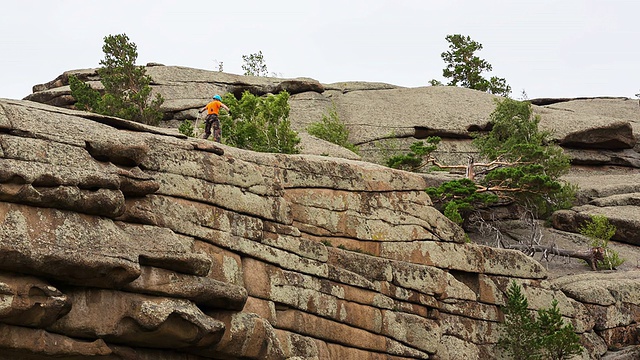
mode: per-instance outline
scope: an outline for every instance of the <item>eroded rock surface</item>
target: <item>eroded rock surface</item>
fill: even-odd
[[[520,252],[466,243],[464,232],[434,209],[424,190],[431,180],[420,175],[388,169],[368,162],[326,156],[322,149],[296,156],[253,153],[182,136],[174,131],[64,108],[72,104],[65,75],[41,87],[28,99],[58,106],[54,107],[31,101],[0,100],[0,340],[0,358],[204,359],[209,358],[278,359],[489,359],[495,356],[506,289],[514,279],[522,285],[533,310],[549,306],[554,297],[565,319],[572,322],[586,349],[582,359],[598,358],[610,350],[640,343],[636,324],[640,321],[639,275],[632,268],[616,277],[549,279],[546,267]],[[486,131],[495,96],[451,87],[405,89],[386,84],[344,83],[322,85],[310,79],[249,78],[195,69],[155,66],[148,68],[155,90],[167,98],[166,111],[175,119],[192,118],[213,92],[272,92],[283,88],[291,92],[292,119],[299,130],[319,119],[332,105],[353,129],[353,141],[363,145],[363,158],[371,157],[376,143],[390,137],[406,137],[410,141],[434,134],[445,138],[443,151],[466,153],[472,131]],[[632,111],[605,113],[555,104],[535,107],[544,127],[555,131],[555,139],[590,164],[597,154],[601,166],[625,158],[627,168],[635,167],[634,137],[638,122]],[[637,209],[635,173],[620,184],[605,179],[600,187],[579,176],[567,180],[586,184],[580,193],[581,205],[566,213],[575,219],[613,207]],[[96,83],[93,70],[75,72]],[[375,98],[380,108],[365,105]]]

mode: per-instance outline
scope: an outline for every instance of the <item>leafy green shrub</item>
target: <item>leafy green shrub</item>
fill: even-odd
[[[498,344],[500,348],[504,350],[506,355],[516,360],[537,359],[568,359],[583,352],[583,348],[580,344],[580,339],[571,324],[565,324],[557,306],[558,302],[554,298],[551,308],[538,310],[536,318],[528,308],[528,301],[522,293],[521,288],[514,280],[506,291],[507,301],[503,309],[505,320],[502,326],[502,332]]]
[[[590,220],[581,225],[578,230],[580,234],[586,236],[592,240],[590,244],[591,247],[601,247],[605,249],[604,260],[597,263],[598,269],[614,269],[624,263],[625,259],[619,256],[618,252],[608,248],[609,241],[615,234],[617,229],[614,225],[610,224],[608,218],[602,215],[593,215]]]
[[[323,114],[321,121],[310,124],[307,129],[308,133],[319,138],[346,148],[357,154],[358,150],[357,146],[349,141],[350,132],[345,123],[338,116],[335,106],[329,109],[328,115]]]
[[[164,115],[159,108],[165,100],[158,93],[153,100],[151,94],[152,90],[150,86],[151,79],[146,73],[146,68],[134,65],[138,55],[136,45],[130,41],[126,34],[105,36],[103,48],[105,58],[99,62],[103,66],[97,70],[100,80],[104,87],[104,93],[102,94],[74,76],[68,77],[72,95],[76,100],[76,108],[102,114],[148,124],[157,125]]]
[[[186,119],[180,124],[180,125],[178,129],[180,133],[181,133],[189,137],[194,137],[195,135],[195,130],[194,126],[190,120]]]
[[[231,115],[220,115],[222,130],[222,142],[228,145],[244,149],[260,152],[283,153],[290,154],[299,153],[298,147],[300,140],[298,133],[291,129],[291,124],[288,118],[290,109],[288,102],[289,94],[285,91],[275,95],[270,94],[259,98],[246,90],[238,101],[230,92],[223,97],[223,102],[231,109]]]

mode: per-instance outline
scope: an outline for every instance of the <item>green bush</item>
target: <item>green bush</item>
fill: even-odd
[[[179,132],[189,137],[194,137],[195,135],[195,129],[193,123],[189,120],[185,119],[178,128]]]
[[[583,348],[580,344],[580,339],[571,324],[565,324],[557,306],[558,302],[554,298],[551,308],[537,310],[537,317],[528,308],[528,301],[522,293],[521,288],[514,280],[506,291],[507,301],[503,309],[505,320],[502,326],[498,347],[505,351],[505,355],[517,360],[538,359],[551,359],[555,360],[568,359],[583,352]]]
[[[624,263],[625,259],[619,256],[618,252],[608,248],[609,241],[615,234],[617,229],[614,225],[610,224],[607,217],[600,215],[592,215],[590,220],[581,225],[578,229],[579,233],[591,239],[590,247],[601,247],[605,250],[603,262],[597,262],[597,269],[614,269]]]
[[[223,102],[231,109],[231,115],[220,115],[222,130],[222,142],[227,145],[259,152],[264,152],[294,154],[299,152],[298,146],[301,141],[297,133],[291,129],[291,124],[288,118],[290,109],[288,102],[289,94],[285,91],[275,95],[270,94],[262,97],[256,96],[246,90],[238,101],[230,92],[223,97]]]
[[[72,95],[76,100],[76,108],[102,114],[148,124],[157,125],[164,115],[159,108],[165,100],[158,94],[152,99],[151,79],[146,73],[146,68],[134,65],[138,55],[136,45],[130,41],[126,34],[110,35],[104,38],[103,51],[106,57],[99,63],[103,66],[97,70],[100,80],[104,87],[104,93],[102,94],[74,76],[68,77]]]
[[[350,142],[349,139],[350,132],[345,123],[339,119],[335,106],[329,109],[328,115],[323,114],[321,121],[310,124],[307,129],[308,133],[319,138],[346,148],[357,154],[358,150],[357,146]]]

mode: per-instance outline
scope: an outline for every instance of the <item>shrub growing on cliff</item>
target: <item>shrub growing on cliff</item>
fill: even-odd
[[[183,120],[178,129],[180,133],[181,133],[189,137],[194,137],[195,135],[195,129],[193,124],[190,120],[186,119],[184,120]]]
[[[315,122],[309,125],[307,129],[308,133],[319,138],[341,146],[350,150],[357,154],[358,150],[357,146],[350,142],[349,139],[350,132],[345,123],[340,118],[334,105],[329,111],[328,115],[324,113],[320,122]]]
[[[228,145],[253,151],[292,154],[299,153],[298,147],[300,140],[298,133],[291,129],[291,124],[288,118],[290,109],[288,103],[289,96],[288,92],[284,91],[276,95],[256,96],[246,90],[238,101],[230,92],[223,97],[223,102],[230,108],[232,116],[226,115],[220,116],[222,131],[222,142]]]
[[[164,101],[162,96],[158,94],[152,99],[150,85],[151,79],[146,73],[146,68],[134,65],[138,55],[136,45],[130,41],[126,34],[105,36],[104,40],[103,51],[105,55],[104,59],[100,61],[101,68],[97,70],[104,88],[104,93],[102,94],[74,76],[70,76],[69,81],[72,95],[77,101],[75,105],[78,109],[90,111],[102,114],[148,124],[157,124],[162,118],[163,114],[159,109]]]
[[[597,263],[598,269],[614,269],[624,263],[625,259],[620,257],[617,251],[608,248],[608,241],[614,236],[617,229],[614,225],[610,224],[607,217],[600,215],[593,215],[590,220],[579,227],[579,233],[586,236],[592,240],[590,244],[591,247],[601,247],[605,250],[604,255],[604,260]]]
[[[505,316],[505,321],[502,326],[502,333],[498,343],[499,347],[505,351],[506,355],[518,360],[533,359],[568,359],[583,352],[583,348],[580,344],[580,339],[571,324],[565,324],[557,306],[558,302],[554,299],[550,308],[538,310],[536,317],[528,308],[528,300],[522,293],[521,288],[514,280],[506,292],[507,298],[506,305],[502,308]]]

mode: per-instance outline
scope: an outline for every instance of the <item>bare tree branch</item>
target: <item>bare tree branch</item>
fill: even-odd
[[[604,257],[605,249],[601,247],[595,247],[588,250],[579,251],[560,249],[554,246],[531,245],[519,244],[515,244],[513,245],[509,245],[505,248],[521,250],[526,253],[534,252],[543,252],[543,257],[547,257],[550,255],[555,255],[576,258],[584,260],[590,265],[593,271],[597,271],[597,261],[604,261]]]

